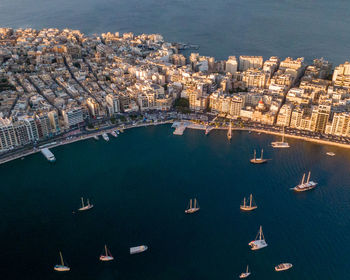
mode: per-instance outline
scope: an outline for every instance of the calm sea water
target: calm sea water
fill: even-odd
[[[268,145],[275,137],[236,131],[230,143],[223,132],[212,132],[206,137],[202,131],[186,131],[184,136],[174,136],[169,125],[158,127],[141,128],[129,130],[109,142],[90,140],[52,149],[57,159],[57,163],[51,164],[40,154],[0,166],[1,185],[0,192],[0,228],[1,236],[0,269],[1,279],[47,279],[102,280],[113,279],[144,280],[183,279],[235,279],[248,263],[253,273],[250,279],[345,279],[349,277],[350,223],[350,151],[290,139],[291,149],[274,150]],[[303,172],[312,170],[312,178],[319,182],[318,189],[297,195],[288,189],[300,182]],[[259,251],[251,251],[247,244],[254,239],[261,224],[269,247]],[[239,210],[240,201],[252,192],[259,206],[255,212],[243,213]],[[250,165],[249,160],[255,148],[264,148],[266,157],[273,160],[264,165]],[[58,261],[58,250],[62,250],[65,259],[72,269],[68,274],[55,273],[52,268]],[[198,198],[201,209],[197,215],[184,215],[189,198]],[[91,200],[96,207],[88,212],[73,214],[79,206],[81,195]],[[112,263],[100,263],[98,258],[106,243],[117,260]],[[129,247],[142,244],[149,245],[149,251],[139,255],[129,255]],[[274,273],[274,266],[280,262],[290,262],[295,265],[289,272]],[[328,157],[324,154],[330,150],[336,153],[336,157]]]
[[[46,27],[70,28],[79,29],[88,34],[112,31],[143,33],[161,33],[169,41],[191,42],[201,46],[200,53],[204,55],[212,55],[219,59],[226,59],[230,55],[238,55],[242,54],[270,56],[275,55],[282,57],[290,56],[295,57],[303,56],[308,60],[318,57],[325,57],[336,64],[342,63],[349,58],[350,37],[348,33],[350,26],[350,19],[349,15],[350,5],[349,0],[263,0],[218,0],[214,1],[204,0],[65,0],[49,1],[45,0],[0,0],[0,26],[41,28]]]

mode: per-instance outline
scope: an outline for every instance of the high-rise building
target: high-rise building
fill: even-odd
[[[226,62],[225,67],[225,71],[231,73],[231,74],[235,74],[237,72],[238,64],[235,56],[230,56]]]
[[[244,55],[239,57],[239,71],[245,71],[252,68],[256,69],[261,68],[262,68],[263,64],[263,57],[261,56],[244,56]]]

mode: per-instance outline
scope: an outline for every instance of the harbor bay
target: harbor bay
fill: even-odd
[[[0,173],[3,179],[0,198],[2,239],[1,270],[4,279],[17,279],[25,274],[27,279],[193,279],[236,278],[249,265],[252,279],[342,279],[347,275],[348,252],[350,248],[348,234],[350,224],[347,214],[350,209],[349,176],[350,152],[345,149],[289,139],[290,149],[274,149],[269,145],[279,137],[244,131],[233,131],[231,141],[227,139],[226,131],[214,130],[207,135],[201,130],[186,130],[182,136],[174,135],[170,125],[128,129],[117,138],[112,138],[109,142],[91,139],[50,149],[58,160],[51,164],[39,153],[3,164]],[[306,193],[295,193],[289,189],[300,183],[303,173],[312,171],[312,179],[318,182],[318,188]],[[255,236],[262,224],[268,247],[258,251],[250,251],[248,244]],[[53,267],[59,260],[59,249],[72,270],[63,276],[53,271]],[[251,192],[258,207],[254,212],[240,212],[240,204]],[[250,163],[254,150],[264,149],[264,158],[271,159],[264,165],[255,165]],[[197,198],[201,211],[190,216],[184,213],[190,198]],[[109,263],[99,263],[99,257],[106,243],[115,260]],[[94,208],[86,212],[77,213],[81,197],[89,198]],[[129,255],[129,247],[146,244],[149,250],[139,255]],[[273,267],[282,262],[293,263],[293,268],[285,272],[275,272]],[[330,157],[325,154],[331,150],[337,155]]]

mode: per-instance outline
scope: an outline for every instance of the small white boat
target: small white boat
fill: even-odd
[[[302,180],[300,184],[293,188],[294,191],[298,192],[302,192],[314,189],[318,184],[317,182],[311,181],[310,180],[311,172],[308,173],[308,177],[306,181],[305,183],[304,181],[305,177],[305,173],[304,173]]]
[[[54,270],[56,271],[63,272],[70,271],[70,267],[68,267],[68,266],[64,264],[64,260],[63,259],[62,254],[63,253],[59,252],[61,263],[62,264],[58,264],[54,266]]]
[[[248,278],[246,277],[250,276],[251,272],[249,272],[249,267],[247,264],[246,272],[241,273],[239,276],[239,278],[243,279],[241,278]]]
[[[294,266],[290,263],[282,263],[276,266],[275,267],[275,271],[284,271],[289,269],[293,267]]]
[[[244,211],[251,211],[257,209],[257,205],[254,203],[253,199],[252,194],[250,194],[249,201],[249,203],[247,203],[245,196],[243,202],[243,203],[244,204],[240,205],[240,209]]]
[[[109,137],[108,137],[107,133],[103,133],[102,136],[105,141],[109,141]]]
[[[97,135],[96,134],[93,138],[96,140],[99,140],[99,136]]]
[[[90,209],[94,207],[94,205],[90,204],[89,199],[87,199],[87,203],[85,206],[83,197],[81,197],[81,201],[82,205],[81,208],[78,209],[78,211],[85,211]]]
[[[200,210],[200,208],[196,199],[195,197],[194,201],[194,205],[192,207],[192,200],[191,198],[188,206],[186,210],[185,211],[186,214],[191,214],[196,212]]]
[[[130,254],[134,254],[143,252],[147,250],[149,248],[145,245],[140,245],[142,246],[131,247],[130,250]]]
[[[326,154],[330,156],[335,156],[335,153],[333,152],[327,152]]]
[[[262,226],[261,225],[258,233],[255,239],[248,244],[251,248],[251,250],[258,250],[268,246],[268,245],[265,240],[264,237],[262,230]]]
[[[278,142],[272,142],[271,144],[273,148],[288,148],[290,147],[288,142],[284,142],[284,126],[283,128],[283,132],[282,139],[280,142],[276,141]]]
[[[118,136],[116,132],[114,131],[113,130],[110,134],[114,137],[117,138]]]
[[[120,133],[120,131],[118,130],[116,130],[117,135],[121,134]]]
[[[110,261],[114,260],[114,258],[111,254],[107,248],[107,247],[105,244],[104,253],[102,255],[101,254],[99,259],[102,261]]]

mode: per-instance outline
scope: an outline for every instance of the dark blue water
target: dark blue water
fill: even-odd
[[[184,136],[173,136],[171,126],[131,129],[110,142],[89,140],[52,149],[57,159],[56,164],[49,164],[41,153],[0,166],[1,185],[0,192],[0,230],[1,234],[0,269],[1,279],[72,279],[76,280],[139,279],[151,280],[176,279],[235,279],[248,263],[253,271],[251,279],[345,279],[350,276],[348,270],[350,243],[350,183],[350,151],[300,141],[288,140],[292,148],[284,150],[274,150],[268,146],[275,137],[235,131],[230,144],[224,131],[211,132],[207,137],[202,131],[186,131]],[[320,183],[318,189],[297,195],[288,189],[301,181],[302,172],[312,170],[312,178]],[[269,246],[262,250],[253,252],[248,247],[248,242],[254,239],[261,224]],[[240,201],[250,193],[254,194],[259,208],[254,212],[242,213],[239,209]],[[250,165],[249,160],[254,148],[264,148],[266,157],[273,159],[265,165]],[[52,268],[58,261],[58,250],[62,250],[65,259],[72,269],[70,273],[64,274],[55,273]],[[91,211],[77,214],[72,214],[79,206],[81,196],[89,197],[96,207]],[[106,242],[117,261],[112,263],[100,263],[98,257]],[[189,198],[197,197],[201,207],[197,215],[184,215]],[[143,254],[129,256],[128,247],[145,244],[151,248]],[[290,262],[295,265],[290,271],[278,273],[272,269],[280,262]],[[327,157],[324,153],[331,150],[336,153],[336,157]]]
[[[210,55],[220,59],[226,59],[230,55],[262,55],[266,57],[273,55],[284,57],[288,56],[297,57],[303,56],[308,60],[318,57],[325,57],[336,64],[342,63],[349,58],[350,37],[348,33],[350,26],[350,2],[346,0],[243,0],[140,0],[58,0],[54,1],[42,0],[0,0],[0,26],[41,28],[48,27],[68,28],[79,29],[88,34],[112,31],[143,33],[160,33],[169,41],[191,42],[201,46],[200,53],[204,55]]]

